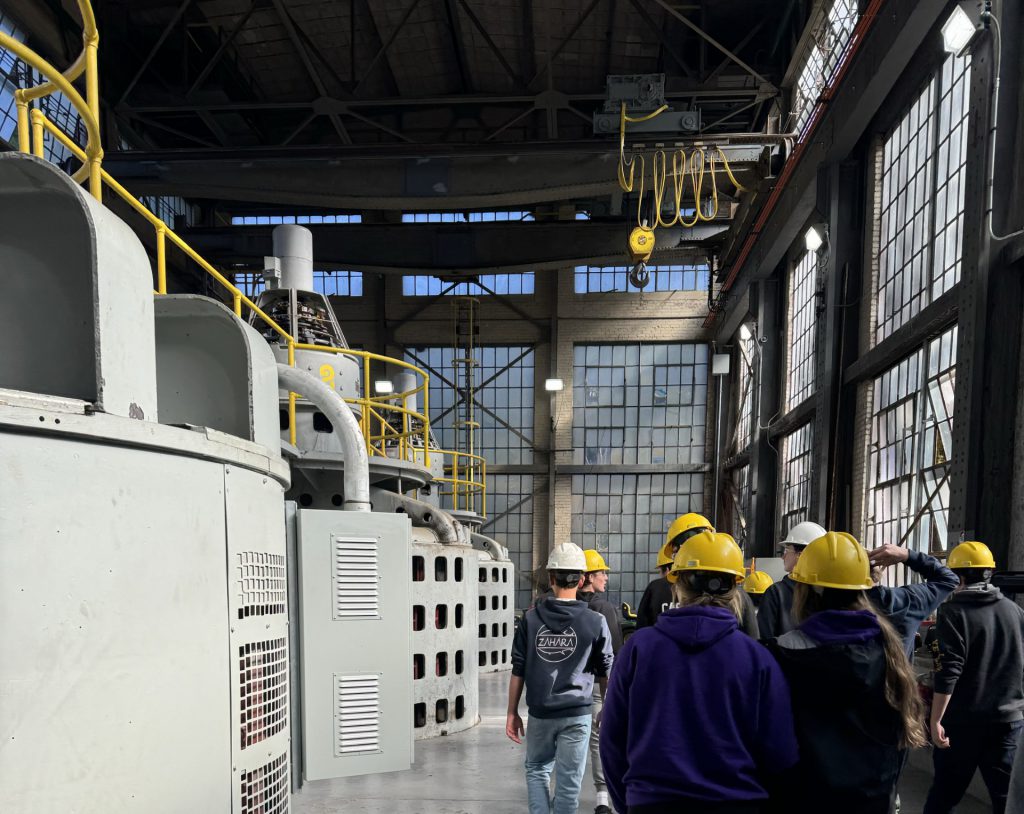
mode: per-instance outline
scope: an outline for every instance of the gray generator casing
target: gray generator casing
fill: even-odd
[[[410,769],[413,757],[412,718],[412,681],[408,661],[411,645],[408,616],[410,601],[409,582],[410,520],[401,514],[301,509],[297,511],[296,536],[299,561],[302,725],[304,777],[305,781]]]
[[[480,551],[477,574],[479,619],[478,624],[478,664],[481,673],[497,672],[511,669],[511,650],[514,633],[514,565],[509,561],[494,560],[488,551]]]
[[[416,528],[412,551],[412,664],[406,666],[414,676],[413,728],[417,740],[460,732],[475,726],[479,720],[479,674],[476,658],[477,599],[475,581],[478,551],[468,546],[438,543],[430,530]]]

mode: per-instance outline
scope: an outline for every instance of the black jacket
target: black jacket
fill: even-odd
[[[616,656],[623,644],[623,637],[619,614],[614,605],[602,598],[595,591],[577,591],[577,600],[586,602],[590,610],[600,613],[606,620],[610,633],[613,652]]]
[[[901,730],[900,716],[885,700],[886,660],[878,621],[870,612],[830,611],[814,615],[799,628],[767,644],[789,681],[801,759],[799,770],[784,793],[795,811],[827,811],[827,801],[884,797],[894,789],[907,753],[898,747]]]
[[[967,724],[1017,721],[1024,717],[1024,610],[1002,595],[997,587],[959,589],[939,608],[933,650],[935,658],[934,692],[952,695],[944,718],[944,722]]]
[[[637,628],[654,625],[661,613],[676,606],[672,590],[672,586],[664,576],[651,582],[646,589],[638,609],[637,620]],[[755,640],[764,637],[759,636],[757,612],[749,595],[740,588],[739,593],[742,606],[742,614],[739,623],[740,629]]]
[[[672,606],[673,601],[672,586],[664,575],[649,583],[638,606],[637,615],[637,628],[653,626],[662,612]]]
[[[770,639],[780,637],[794,628],[790,615],[792,607],[795,583],[788,575],[784,578],[772,584],[765,592],[757,612],[757,623],[761,639],[766,641]]]

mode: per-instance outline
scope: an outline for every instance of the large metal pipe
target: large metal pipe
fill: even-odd
[[[344,511],[370,511],[369,467],[366,446],[358,423],[349,406],[338,393],[307,372],[278,363],[278,372],[281,389],[296,393],[316,405],[332,424],[342,447],[344,458]]]
[[[404,494],[375,488],[373,492],[374,505],[378,511],[389,512],[401,511],[409,516],[415,526],[428,528],[435,533],[440,543],[450,545],[470,545],[469,536],[464,532],[464,527],[447,512],[429,504]]]

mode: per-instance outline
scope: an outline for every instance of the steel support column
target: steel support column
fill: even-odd
[[[750,515],[754,522],[749,524],[750,532],[747,552],[753,556],[773,556],[775,545],[775,527],[777,476],[779,463],[777,450],[770,441],[768,431],[760,428],[767,427],[780,408],[781,389],[780,385],[781,351],[784,334],[780,321],[780,307],[781,287],[777,278],[760,280],[756,285],[756,299],[752,289],[751,306],[757,316],[756,337],[759,346],[758,383],[754,396],[753,411],[756,423],[750,455],[751,502]]]

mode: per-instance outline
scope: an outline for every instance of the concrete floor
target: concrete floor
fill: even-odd
[[[526,792],[522,766],[525,746],[517,746],[504,736],[508,673],[482,675],[480,685],[481,725],[457,735],[416,742],[414,769],[409,771],[367,776],[359,778],[308,783],[293,799],[291,814],[464,814],[522,814],[526,809]],[[903,814],[919,814],[930,782],[929,773],[909,765],[901,782],[902,810]],[[984,814],[992,809],[975,798],[966,798],[956,810],[958,814]],[[594,808],[594,791],[587,775],[578,809],[585,814]],[[922,755],[913,763],[926,766],[928,762]]]

